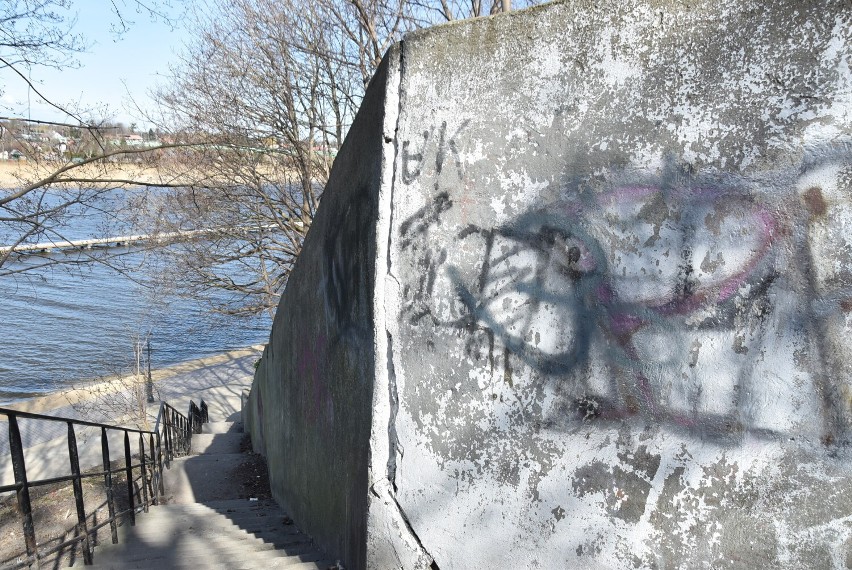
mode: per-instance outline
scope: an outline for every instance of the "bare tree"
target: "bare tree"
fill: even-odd
[[[71,4],[70,0],[5,0],[0,7],[0,68],[25,68],[29,66],[57,66],[64,65],[72,61],[73,55],[85,47],[81,36],[73,33],[74,20],[70,12]]]
[[[177,138],[198,143],[183,160],[174,163],[182,169],[174,177],[192,181],[188,186],[146,201],[144,224],[165,232],[206,229],[208,239],[188,242],[163,250],[175,280],[195,296],[209,296],[221,311],[247,314],[274,309],[313,218],[334,157],[354,117],[366,87],[386,50],[409,30],[439,22],[510,9],[509,0],[496,0],[485,8],[476,0],[468,4],[447,0],[214,0],[212,9],[194,16],[190,41],[167,86],[156,95],[164,111],[160,123],[179,127]]]
[[[41,121],[16,117],[0,117],[0,133],[5,153],[19,159],[18,180],[0,192],[0,276],[41,269],[58,262],[76,264],[100,260],[102,256],[83,251],[75,255],[16,265],[9,262],[17,258],[16,250],[25,244],[41,240],[48,242],[65,241],[66,218],[103,208],[117,189],[140,184],[139,174],[162,154],[162,150],[122,148],[108,139],[115,129],[88,110],[72,109],[52,101],[39,90],[38,71],[45,67],[75,67],[75,56],[87,46],[85,38],[75,32],[76,16],[73,0],[4,0],[0,5],[0,69],[6,81],[23,82],[35,94],[67,118],[66,122]],[[164,8],[170,6],[170,0],[102,0],[105,8],[113,13],[111,25],[116,34],[126,30],[134,14],[168,21],[169,17]],[[134,167],[116,169],[117,162]],[[6,85],[0,81],[0,94]]]
[[[421,22],[425,25],[435,24],[444,21],[448,22],[456,20],[487,16],[510,11],[516,8],[524,8],[539,4],[541,0],[519,0],[514,6],[511,0],[411,0],[412,5],[416,7],[416,11],[422,18]]]
[[[73,110],[57,104],[41,94],[37,88],[37,70],[44,67],[61,68],[76,67],[76,55],[88,47],[85,37],[75,31],[77,19],[74,0],[4,0],[0,5],[0,72],[5,71],[12,80],[24,82],[40,97],[59,111],[83,124],[88,124]],[[110,27],[119,36],[134,22],[129,18],[134,14],[160,20],[174,25],[175,21],[165,8],[170,8],[173,2],[179,2],[183,0],[99,0],[113,16]],[[5,86],[0,82],[0,94]],[[31,78],[36,70],[36,79]]]
[[[169,265],[180,272],[179,280],[197,297],[206,294],[217,299],[219,310],[246,314],[274,308],[315,213],[335,155],[357,110],[364,88],[386,47],[404,29],[403,6],[326,0],[225,0],[217,2],[211,16],[197,13],[194,27],[196,36],[173,71],[170,84],[157,94],[165,112],[164,124],[179,125],[183,139],[199,143],[181,163],[197,165],[193,171],[181,170],[182,179],[193,178],[192,185],[147,202],[148,223],[165,232],[190,229],[216,229],[207,239],[183,243],[162,252],[174,262]],[[221,291],[232,293],[223,299]]]
[[[154,387],[150,373],[150,357],[145,354],[144,347],[145,339],[136,335],[132,339],[133,353],[132,361],[125,359],[124,366],[120,366],[118,362],[111,361],[108,368],[111,375],[80,384],[72,384],[72,390],[64,394],[71,408],[88,421],[128,425],[144,430],[150,430],[152,418],[156,413],[156,408],[148,404],[156,400],[148,398],[157,392],[159,402],[159,391]]]
[[[408,30],[440,22],[510,10],[510,0],[353,0],[214,0],[194,15],[191,40],[167,87],[159,91],[163,127],[172,127],[170,145],[155,151],[117,146],[109,134],[124,130],[54,104],[70,118],[65,127],[76,129],[74,161],[64,148],[12,126],[12,146],[28,158],[31,167],[16,187],[0,194],[0,214],[4,241],[11,247],[38,240],[62,240],[65,217],[100,206],[113,190],[140,183],[181,189],[138,194],[132,218],[145,230],[171,235],[177,231],[200,230],[205,237],[161,250],[192,294],[218,298],[220,310],[250,313],[274,307],[314,215],[333,160],[358,107],[365,88],[385,51]],[[0,62],[39,94],[29,72],[39,65],[69,65],[85,39],[73,33],[75,19],[72,0],[10,0],[0,7]],[[114,28],[119,33],[132,23],[127,14],[137,13],[163,18],[168,0],[103,0],[115,16]],[[39,263],[10,269],[11,248],[0,250],[0,273],[39,268]],[[88,262],[98,256],[84,251],[71,262]],[[143,174],[149,165],[157,176]],[[225,299],[217,291],[230,292]]]

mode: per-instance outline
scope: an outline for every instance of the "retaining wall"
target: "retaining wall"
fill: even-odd
[[[852,11],[845,2],[648,2],[570,2],[413,33],[388,53],[342,152],[299,263],[290,279],[250,401],[252,436],[268,456],[276,494],[319,540],[352,567],[526,568],[843,567],[852,564],[850,477],[852,246]]]

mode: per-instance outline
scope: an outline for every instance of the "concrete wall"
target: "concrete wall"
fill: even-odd
[[[381,170],[382,136],[385,72],[378,71],[350,133],[337,158],[320,207],[276,313],[270,340],[259,365],[245,412],[254,447],[267,457],[274,498],[295,517],[299,525],[332,555],[346,561],[349,567],[363,566],[365,558],[368,448],[374,371],[373,306],[376,219]]]
[[[327,193],[309,244],[325,261],[304,261],[322,267],[335,259],[334,249],[313,245],[337,239],[346,209],[375,203],[359,241],[365,276],[336,307],[357,321],[362,342],[345,345],[364,359],[336,370],[329,393],[336,415],[317,427],[288,389],[271,386],[294,381],[299,348],[313,327],[336,321],[328,311],[328,277],[320,271],[295,273],[281,306],[259,387],[267,414],[295,414],[307,439],[356,424],[360,435],[343,449],[359,485],[344,485],[336,500],[364,508],[365,558],[346,557],[350,567],[529,568],[665,568],[852,567],[850,474],[852,250],[852,16],[848,2],[646,2],[564,2],[496,18],[464,22],[411,35],[388,55],[369,104],[385,108],[352,130],[365,162],[378,170],[365,194],[353,197],[355,178]],[[270,446],[272,424],[264,424],[267,452],[289,455],[291,439]],[[297,491],[315,495],[326,481],[306,481]],[[365,386],[350,406],[345,394]],[[368,450],[363,422],[371,422]]]

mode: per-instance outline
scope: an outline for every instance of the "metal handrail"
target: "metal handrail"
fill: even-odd
[[[183,455],[189,454],[191,434],[189,418],[162,400],[154,427],[154,432],[163,442],[166,451],[165,460],[167,466],[176,454]]]
[[[18,568],[35,564],[37,568],[41,559],[73,543],[82,542],[84,565],[93,564],[92,546],[88,537],[105,525],[110,524],[112,543],[118,543],[117,518],[129,513],[130,525],[134,526],[137,507],[147,511],[150,504],[157,504],[165,492],[163,480],[163,463],[165,457],[166,467],[178,455],[190,453],[192,433],[201,433],[201,423],[207,421],[207,407],[202,399],[200,407],[191,401],[189,417],[182,414],[165,402],[161,402],[154,430],[145,430],[63,417],[51,416],[0,407],[0,415],[6,416],[9,428],[9,448],[15,481],[12,485],[0,485],[0,493],[15,490],[20,517],[22,521],[26,558],[13,567]],[[33,487],[70,481],[73,486],[77,515],[76,536],[40,553],[36,538],[29,490]],[[66,423],[71,474],[30,481],[27,475],[23,444],[17,418]],[[103,471],[81,473],[75,426],[100,428],[101,436]],[[103,476],[109,518],[91,529],[87,528],[87,516],[83,500],[82,479]],[[107,431],[124,432],[124,467],[112,468]],[[117,513],[111,474],[121,471],[126,472],[128,508]],[[133,464],[131,450],[131,434],[138,436],[139,462]],[[134,480],[133,471],[139,469],[140,477]]]
[[[197,405],[190,399],[189,410],[187,416],[190,421],[190,432],[197,434],[201,434],[202,424],[209,421],[207,414],[207,406],[202,399],[201,402],[201,406]]]

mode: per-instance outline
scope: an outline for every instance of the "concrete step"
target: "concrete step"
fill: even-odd
[[[249,500],[238,498],[230,498],[200,502],[189,505],[183,505],[167,504],[156,507],[164,510],[173,509],[188,512],[194,509],[203,510],[211,509],[221,513],[244,512],[283,512],[280,507],[274,500],[270,499]]]
[[[96,557],[99,562],[106,563],[121,561],[129,561],[146,560],[154,558],[179,558],[183,559],[200,558],[209,558],[212,552],[223,558],[243,559],[256,561],[261,560],[272,561],[282,558],[290,558],[296,561],[309,561],[305,557],[319,559],[319,555],[315,553],[317,548],[304,546],[291,552],[284,549],[276,549],[252,550],[248,544],[237,542],[229,542],[225,545],[221,542],[195,541],[190,545],[177,545],[173,548],[166,549],[158,547],[150,547],[141,542],[136,544],[134,548],[116,548],[118,545],[96,550]]]
[[[182,514],[205,513],[214,512],[230,518],[243,517],[266,518],[264,517],[278,516],[285,517],[286,513],[271,499],[231,499],[229,500],[218,500],[201,502],[184,505],[174,504],[166,504],[158,506],[150,512],[166,514],[170,516]]]
[[[239,432],[226,432],[222,433],[210,433],[194,434],[191,443],[191,455],[209,454],[240,453],[242,444],[246,437],[246,434]]]
[[[327,561],[306,535],[300,533],[284,512],[271,500],[257,501],[231,500],[217,501],[209,504],[165,505],[151,507],[148,513],[138,513],[135,526],[123,525],[119,528],[119,544],[104,543],[95,549],[93,568],[191,568],[264,569],[287,568],[291,570],[326,569],[334,563]],[[83,566],[81,559],[74,567]]]
[[[325,570],[338,568],[335,562],[330,560],[321,560],[305,562],[298,560],[290,560],[283,558],[273,561],[213,560],[209,557],[202,560],[195,559],[185,560],[178,560],[174,558],[154,558],[147,560],[102,562],[96,562],[91,566],[85,566],[85,568],[95,570],[172,570],[195,570],[211,568],[221,568],[229,570],[277,570],[281,568],[288,570]]]
[[[269,490],[263,461],[253,454],[239,452],[245,437],[241,423],[215,422],[203,425],[203,433],[192,435],[193,454],[173,460],[164,472],[165,503],[151,507],[147,513],[137,513],[135,527],[126,524],[119,527],[119,543],[114,545],[108,540],[94,549],[94,569],[179,569],[220,568],[230,570],[326,570],[337,566],[325,556],[272,499],[255,500],[254,493],[268,497]],[[74,567],[84,566],[80,558]]]
[[[236,453],[194,455],[178,458],[172,461],[169,468],[164,470],[163,478],[168,502],[178,504],[187,504],[225,499],[241,498],[246,499],[252,496],[251,487],[246,479],[245,466],[250,460],[246,454]]]
[[[213,434],[236,433],[243,433],[243,422],[231,422],[221,421],[219,422],[210,422],[202,424],[202,434]]]
[[[236,499],[194,503],[185,505],[177,504],[164,504],[151,507],[149,512],[146,516],[151,520],[155,520],[159,517],[196,517],[203,516],[209,519],[216,518],[233,518],[237,517],[263,519],[277,516],[283,519],[287,514],[271,499],[259,500]]]
[[[137,560],[104,560],[94,559],[94,564],[84,568],[103,569],[181,569],[185,568],[194,570],[212,568],[232,570],[261,570],[285,568],[289,570],[326,570],[331,567],[335,567],[334,562],[325,559],[315,560],[306,560],[299,556],[271,558],[257,558],[240,553],[225,553],[214,550],[209,550],[206,556],[184,557],[173,553],[161,556],[153,556]],[[82,561],[72,567],[83,568]]]
[[[134,560],[177,553],[184,557],[200,555],[206,556],[212,551],[225,554],[233,552],[256,558],[270,559],[285,557],[301,557],[306,560],[310,558],[316,559],[320,558],[320,551],[310,542],[302,542],[277,548],[270,545],[257,545],[262,542],[250,536],[237,540],[232,537],[217,535],[183,535],[171,543],[157,542],[140,537],[130,542],[102,545],[97,548],[96,555],[99,560],[110,560],[115,559]]]
[[[102,565],[114,565],[159,560],[163,561],[178,560],[186,562],[197,561],[199,568],[212,567],[227,567],[239,564],[255,566],[277,563],[281,559],[294,563],[307,561],[295,555],[290,556],[275,550],[258,553],[253,551],[248,551],[238,547],[224,548],[208,545],[207,549],[173,549],[167,552],[163,549],[130,551],[95,552],[93,560]],[[210,563],[216,560],[223,561],[230,561],[228,565]]]
[[[131,531],[119,532],[119,539],[122,544],[140,541],[149,544],[159,544],[164,545],[186,537],[219,538],[223,537],[232,540],[241,542],[250,539],[252,542],[250,546],[252,550],[289,549],[310,543],[310,539],[305,535],[294,525],[277,528],[265,527],[255,524],[241,524],[237,521],[220,524],[213,522],[200,523],[196,522],[184,528],[176,528],[171,524],[167,524],[163,521],[162,527],[169,529],[168,535],[164,535],[161,530],[137,529]]]
[[[154,520],[161,520],[169,524],[190,524],[197,517],[202,517],[207,525],[216,525],[224,527],[234,525],[247,532],[259,533],[257,532],[276,533],[282,537],[299,532],[298,528],[288,516],[276,506],[270,508],[254,509],[212,509],[206,508],[175,512],[160,508],[154,509],[146,516]],[[194,507],[194,505],[179,505],[183,506]]]

